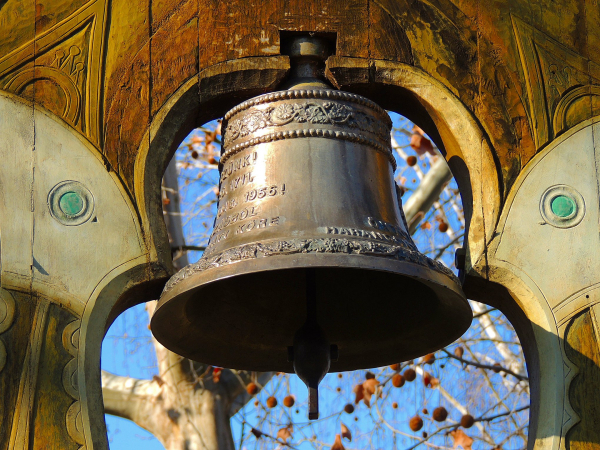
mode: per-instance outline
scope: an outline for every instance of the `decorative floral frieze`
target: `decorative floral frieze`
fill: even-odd
[[[265,109],[251,109],[241,113],[239,118],[235,118],[227,126],[224,137],[225,149],[237,140],[245,138],[256,132],[269,127],[279,127],[291,124],[332,125],[375,134],[386,143],[389,139],[390,128],[388,124],[371,115],[364,113],[345,104],[331,101],[317,102],[313,101],[295,102],[288,102],[266,107]]]
[[[165,287],[163,294],[171,289],[181,281],[197,273],[241,261],[273,256],[287,255],[305,253],[339,253],[343,254],[385,257],[416,264],[432,270],[446,276],[459,283],[453,272],[442,264],[429,258],[407,245],[393,245],[357,239],[317,238],[319,239],[293,239],[254,243],[232,248],[213,256],[209,255],[200,259],[197,263],[189,265],[173,275]]]

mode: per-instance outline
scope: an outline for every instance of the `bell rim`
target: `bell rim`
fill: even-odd
[[[315,253],[308,253],[289,256],[281,255],[251,260],[243,260],[194,274],[180,282],[161,296],[151,321],[151,330],[158,341],[176,353],[193,360],[190,352],[179,352],[167,338],[171,332],[158,324],[166,311],[164,307],[177,297],[191,290],[198,290],[210,284],[237,276],[262,272],[266,270],[283,270],[305,268],[335,268],[372,270],[390,273],[412,278],[434,290],[438,295],[444,289],[451,292],[451,297],[445,300],[439,295],[439,299],[456,310],[463,309],[461,316],[465,321],[452,329],[455,331],[447,333],[447,339],[442,340],[434,346],[420,348],[413,353],[403,355],[403,360],[409,360],[437,350],[453,342],[466,332],[472,321],[472,311],[458,280],[445,274],[424,266],[407,261],[396,260],[379,256]],[[345,367],[344,361],[332,362],[330,371],[331,373],[379,367],[399,362],[395,360],[382,360],[380,364],[372,365]],[[272,366],[262,365],[234,367],[239,370],[260,371],[276,371],[288,373],[294,373],[291,361],[286,367],[276,364]],[[201,361],[204,363],[219,366],[218,361]],[[468,311],[471,317],[466,319]],[[280,263],[274,268],[275,263]]]

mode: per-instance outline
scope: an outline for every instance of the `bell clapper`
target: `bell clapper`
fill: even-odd
[[[317,317],[316,271],[311,268],[305,270],[306,276],[306,290],[307,318],[302,327],[295,333],[293,346],[290,350],[290,358],[293,362],[294,371],[307,386],[309,393],[309,419],[314,420],[319,418],[318,403],[318,385],[329,370],[332,357],[337,360],[337,346],[331,346],[323,330],[318,324]]]

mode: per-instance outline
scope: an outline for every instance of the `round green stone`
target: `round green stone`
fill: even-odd
[[[78,193],[70,191],[62,195],[59,200],[59,206],[62,211],[68,216],[72,216],[76,215],[82,211],[84,204],[82,197]]]
[[[551,200],[551,209],[553,213],[559,217],[564,218],[572,215],[577,208],[575,201],[571,198],[564,195],[560,195]]]

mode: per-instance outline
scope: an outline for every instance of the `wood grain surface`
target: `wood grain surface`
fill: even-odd
[[[571,305],[562,312],[567,322],[558,322],[539,286],[515,268],[516,257],[497,258],[499,236],[524,220],[509,217],[507,212],[536,158],[600,113],[600,0],[322,0],[110,0],[40,1],[0,0],[0,111],[7,111],[22,100],[23,119],[0,117],[15,130],[0,150],[15,169],[12,175],[5,166],[0,186],[14,186],[0,197],[3,241],[23,242],[20,255],[14,244],[2,242],[2,285],[17,304],[13,321],[1,334],[8,351],[0,374],[0,448],[106,448],[96,368],[101,337],[107,322],[127,306],[145,300],[134,292],[158,292],[172,266],[160,204],[160,178],[179,142],[194,127],[224,114],[227,109],[252,96],[277,90],[289,70],[289,58],[281,53],[281,33],[314,32],[335,36],[335,52],[327,63],[327,74],[333,85],[371,97],[387,108],[405,114],[422,126],[445,152],[463,195],[468,225],[467,277],[486,279],[510,291],[499,304],[518,305],[527,318],[528,360],[534,395],[531,448],[599,448],[598,335],[593,326],[593,300],[578,299],[563,303],[589,309],[571,320],[564,347],[558,336],[576,311]],[[112,188],[104,218],[120,208],[110,225],[127,224],[127,230],[111,228],[126,244],[111,243],[130,252],[125,257],[116,250],[103,260],[107,266],[74,264],[68,275],[53,275],[74,257],[56,244],[49,245],[51,225],[40,230],[47,188],[34,173],[56,174],[63,167],[90,178],[97,173],[98,199]],[[77,150],[77,157],[48,169],[54,150],[58,158],[67,147]],[[28,209],[23,196],[28,185],[42,200]],[[58,126],[46,135],[35,114],[42,114]],[[35,151],[55,133],[58,137],[41,159]],[[597,168],[600,163],[595,141],[584,144]],[[8,225],[16,204],[23,226]],[[86,330],[86,346],[76,347],[78,329]],[[575,296],[576,276],[562,288]],[[69,372],[74,364],[87,368],[91,375]],[[45,274],[34,266],[34,252],[39,252]],[[80,167],[84,160],[96,163],[87,173]],[[552,419],[537,423],[539,415],[553,411]],[[552,378],[552,392],[543,390],[546,377]],[[585,241],[597,246],[597,229]],[[73,379],[89,383],[82,387],[73,385]],[[84,280],[75,280],[76,273],[85,273]],[[75,139],[67,145],[64,132]],[[597,200],[586,203],[597,210]],[[485,289],[476,292],[485,301]]]

